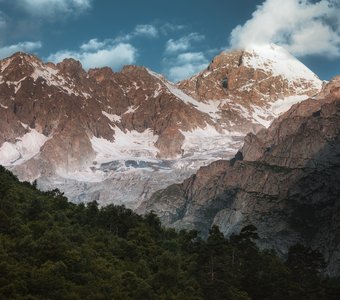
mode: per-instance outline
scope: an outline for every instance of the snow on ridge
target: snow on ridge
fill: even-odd
[[[70,95],[73,94],[79,96],[78,92],[68,86],[69,84],[63,76],[59,75],[59,70],[48,65],[44,65],[39,61],[33,60],[29,60],[25,59],[34,69],[30,76],[35,82],[39,77],[44,79],[49,86],[56,86],[62,90]],[[7,81],[7,85],[15,85],[15,94],[21,87],[21,82],[27,78],[26,76],[17,81]],[[2,61],[0,67],[2,73],[5,69],[9,66],[13,59],[9,57],[9,59]],[[84,97],[89,98],[90,95],[86,93],[82,93]]]
[[[207,114],[216,122],[220,118],[219,113],[221,110],[221,106],[222,106],[230,101],[231,100],[226,99],[216,100],[207,100],[204,102],[199,101],[190,96],[178,88],[172,85],[168,82],[164,82],[164,83],[170,92],[171,93],[181,100],[186,104],[190,104],[191,105],[196,109],[202,112],[203,113]]]
[[[131,105],[133,106],[129,106],[127,110],[123,113],[123,115],[126,114],[134,113],[139,107],[140,106]]]
[[[155,89],[153,96],[152,94],[152,98],[155,98],[161,93],[162,89],[162,88],[161,84],[157,83],[158,86],[156,90]]]
[[[115,131],[114,142],[110,142],[110,141],[103,138],[98,138],[94,136],[90,139],[92,146],[93,150],[97,153],[96,159],[97,163],[102,163],[109,162],[115,160],[122,160],[133,159],[154,161],[159,150],[154,146],[158,138],[158,135],[154,135],[153,131],[150,129],[146,129],[144,132],[140,133],[134,130],[132,131],[128,131],[125,133],[117,127],[112,127]]]
[[[228,103],[231,108],[236,110],[247,119],[259,124],[265,127],[269,127],[274,118],[275,118],[286,111],[294,104],[302,101],[308,98],[306,94],[287,97],[283,99],[280,99],[272,103],[270,107],[264,108],[254,105],[252,105],[249,109],[239,104],[233,102],[228,99],[216,100],[208,100],[204,102],[198,101],[170,83],[166,81],[156,74],[150,71],[153,76],[155,76],[163,82],[170,92],[185,103],[190,104],[196,109],[207,114],[216,122],[219,120],[223,105]],[[280,61],[275,62],[276,61],[271,62],[268,57],[272,56],[272,59],[283,56],[283,58],[288,57],[293,63],[288,67],[288,71],[293,71],[289,69],[294,64],[300,67],[303,72],[299,74],[292,73],[289,75],[300,76],[304,75],[302,78],[309,78],[317,85],[322,82],[317,78],[315,74],[306,67],[282,48],[274,45],[271,45],[268,55],[260,55],[266,59],[261,61],[258,57],[250,57],[254,60],[252,68],[254,67],[256,62],[259,69],[259,61],[263,63],[262,67],[268,68],[266,64],[275,65],[273,69],[278,74],[282,74],[282,70],[279,70],[280,66]],[[211,135],[211,130],[207,130]],[[262,48],[266,50],[266,47],[260,47]],[[278,62],[278,66],[274,64]],[[272,52],[279,52],[277,54]]]
[[[21,82],[19,82],[15,87],[14,93],[17,94],[18,90],[19,91],[21,87]]]
[[[46,65],[42,65],[37,63],[38,62],[31,62],[31,64],[34,68],[34,69],[33,73],[29,76],[35,81],[40,77],[44,79],[49,86],[55,86],[66,92],[70,95],[74,94],[76,96],[80,96],[80,95],[77,91],[73,89],[74,85],[73,83],[71,84],[68,83],[63,76],[59,75],[59,70]],[[82,92],[82,94],[86,99],[90,98],[90,95],[84,92]]]
[[[290,96],[280,99],[273,102],[269,103],[271,105],[267,108],[263,108],[255,105],[251,106],[251,112],[247,111],[248,117],[250,116],[253,120],[267,128],[269,127],[273,120],[290,109],[294,104],[299,103],[309,98],[308,95],[293,95],[295,96]]]
[[[269,45],[255,46],[250,47],[245,50],[248,55],[244,55],[243,60],[243,65],[253,68],[267,70],[271,72],[272,76],[282,76],[292,84],[299,84],[295,89],[297,95],[286,97],[269,103],[270,107],[263,107],[252,105],[249,109],[228,99],[199,101],[190,96],[165,79],[160,75],[152,71],[148,70],[150,74],[161,81],[167,88],[170,92],[185,103],[191,105],[196,109],[207,114],[216,122],[219,120],[223,105],[228,104],[230,108],[236,110],[247,119],[259,124],[265,127],[269,127],[273,119],[290,109],[291,106],[308,98],[306,94],[307,89],[314,88],[321,91],[322,86],[322,82],[315,74],[296,58],[283,48],[274,44]],[[249,90],[255,82],[249,82],[247,85],[242,87],[241,90]],[[204,77],[209,76],[211,71],[205,70],[198,74],[202,73]],[[300,87],[299,83],[304,83]]]
[[[32,67],[33,65],[34,70],[30,76],[32,77],[35,82],[39,77],[40,77],[46,80],[46,81],[49,86],[54,85],[58,86],[64,84],[65,84],[65,80],[60,76],[57,76],[58,72],[58,70],[48,66],[44,66],[44,67],[39,64],[35,62],[31,62]]]
[[[0,149],[0,164],[6,166],[19,165],[27,161],[35,156],[40,153],[41,148],[50,138],[40,133],[34,129],[29,129],[30,131],[20,138],[18,138],[16,143],[11,143],[7,142],[3,143]]]
[[[90,99],[91,97],[91,95],[85,92],[81,92],[81,93],[86,99]]]
[[[272,112],[262,108],[258,106],[252,106],[252,110],[251,116],[253,120],[267,128],[268,128],[275,117],[275,116]]]
[[[106,117],[112,122],[119,122],[121,119],[121,117],[115,114],[110,114],[104,111],[102,111],[102,114]]]
[[[6,81],[7,86],[9,86],[14,85],[15,87],[15,92],[14,90],[15,94],[16,94],[21,87],[21,82],[25,80],[27,78],[26,76],[17,81]]]
[[[5,69],[9,66],[13,59],[14,58],[8,58],[4,60],[1,62],[1,72],[5,71]]]
[[[274,118],[289,110],[291,106],[308,98],[306,94],[306,90],[301,87],[295,88],[298,95],[290,96],[269,103],[270,107],[263,107],[252,105],[249,109],[228,99],[199,101],[190,96],[175,86],[158,74],[148,70],[151,75],[162,81],[170,92],[185,103],[190,104],[196,109],[207,114],[216,122],[219,120],[223,105],[228,104],[230,108],[238,111],[245,118],[261,125],[265,127],[269,127]],[[246,66],[259,69],[270,70],[273,76],[285,76],[287,80],[291,83],[302,81],[306,83],[310,82],[315,89],[321,90],[322,82],[314,73],[282,47],[272,44],[263,46],[254,46],[245,50],[252,55],[244,55],[243,62]],[[252,86],[255,82],[251,82],[242,88],[246,90]]]
[[[252,46],[245,49],[245,50],[248,55],[244,55],[243,59],[243,63],[245,66],[257,69],[267,70],[271,71],[273,76],[283,76],[290,82],[302,80],[310,81],[316,89],[321,89],[322,85],[322,81],[309,69],[301,62],[288,52],[288,51],[281,47],[273,44],[268,45]]]
[[[152,76],[163,82],[166,80],[163,76],[147,68],[146,67],[147,72]]]
[[[293,105],[309,98],[309,95],[295,95],[279,99],[273,102],[270,102],[268,107],[261,107],[256,105],[252,105],[248,108],[236,103],[229,102],[230,108],[237,111],[246,119],[250,120],[255,123],[257,123],[267,128],[269,127],[273,120],[290,109]]]
[[[294,104],[299,103],[309,98],[309,96],[307,95],[295,95],[297,96],[292,96],[286,97],[282,99],[278,99],[278,100],[272,103],[269,104],[271,104],[271,108],[270,109],[276,117],[277,117],[290,109]]]
[[[158,79],[165,85],[169,92],[185,103],[190,105],[197,110],[209,115],[213,121],[217,122],[220,118],[220,113],[222,109],[221,107],[225,104],[230,102],[230,99],[213,100],[199,101],[190,96],[170,82],[165,79],[160,75],[148,69],[147,70],[151,75]],[[205,70],[201,72],[205,72]]]

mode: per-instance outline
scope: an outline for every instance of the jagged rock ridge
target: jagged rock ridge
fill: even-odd
[[[336,274],[339,270],[340,246],[340,99],[340,75],[325,86],[318,96],[295,105],[287,112],[274,121],[271,126],[255,135],[251,133],[246,136],[242,150],[230,161],[218,161],[200,169],[197,173],[179,185],[173,185],[154,194],[144,207],[147,211],[153,210],[160,215],[164,224],[178,228],[196,228],[205,235],[212,224],[217,224],[226,235],[239,232],[244,225],[253,224],[258,228],[261,246],[273,247],[283,255],[287,253],[289,246],[299,242],[320,250],[327,260],[329,274]]]

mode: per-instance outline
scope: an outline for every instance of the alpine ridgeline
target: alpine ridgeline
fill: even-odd
[[[239,231],[245,226],[251,224],[257,227],[260,238],[259,242],[263,247],[274,248],[283,255],[287,254],[288,248],[298,242],[319,250],[327,260],[329,274],[339,274],[340,266],[340,76],[337,76],[325,86],[319,95],[297,104],[273,122],[268,129],[263,129],[255,135],[250,133],[245,137],[243,147],[234,158],[228,161],[222,160],[201,168],[197,173],[179,185],[173,185],[156,193],[145,205],[147,211],[154,210],[161,218],[164,224],[179,228],[196,228],[205,236],[213,224],[218,225],[223,233],[228,236]]]
[[[190,79],[174,84],[157,74],[143,67],[125,66],[121,72],[115,73],[109,68],[83,70],[80,63],[72,59],[66,59],[59,64],[44,63],[34,56],[19,52],[0,62],[0,163],[15,173],[22,180],[37,181],[39,187],[45,189],[58,188],[75,202],[96,200],[102,204],[114,203],[136,208],[156,191],[174,183],[179,183],[205,165],[217,160],[231,158],[242,144],[244,136],[249,132],[255,133],[262,128],[269,126],[272,120],[295,103],[314,95],[321,90],[322,82],[310,70],[280,47],[273,44],[241,51],[225,52],[214,58],[208,68]]]

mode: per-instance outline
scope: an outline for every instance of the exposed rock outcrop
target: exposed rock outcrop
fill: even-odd
[[[260,244],[265,247],[273,247],[283,255],[287,253],[289,246],[299,242],[320,250],[324,255],[328,264],[328,273],[333,274],[339,272],[340,244],[340,96],[339,92],[340,80],[339,75],[325,86],[323,90],[318,96],[295,105],[287,112],[274,121],[268,129],[260,131],[257,135],[248,134],[241,151],[233,161],[219,161],[200,169],[197,173],[179,185],[173,185],[156,193],[146,205],[146,210],[154,210],[161,218],[164,224],[179,228],[196,228],[205,236],[212,224],[217,224],[226,235],[239,232],[241,228],[249,224],[255,225],[258,229],[260,237]]]

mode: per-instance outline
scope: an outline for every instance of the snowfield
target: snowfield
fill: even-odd
[[[38,132],[34,129],[28,128],[29,132],[20,138],[19,137],[15,143],[4,142],[0,148],[0,165],[9,166],[18,165],[23,163],[27,161],[40,153],[41,148],[49,138],[42,134]]]
[[[293,56],[286,50],[284,48],[274,44],[267,44],[269,45],[253,46],[244,50],[252,55],[243,56],[243,64],[248,67],[262,70],[271,72],[273,76],[282,76],[292,84],[297,81],[302,79],[307,82],[311,82],[316,89],[321,89],[322,85],[322,81],[309,69],[302,63]]]

